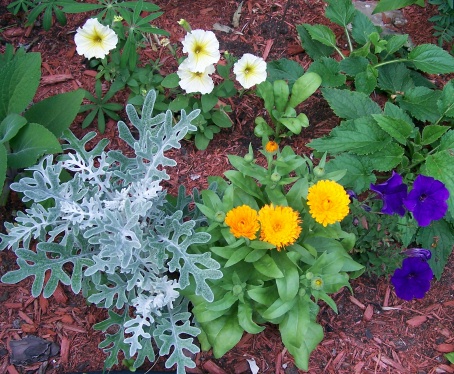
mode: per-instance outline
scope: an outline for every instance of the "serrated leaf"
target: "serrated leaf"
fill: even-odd
[[[325,11],[325,16],[332,22],[337,24],[342,27],[346,28],[352,21],[357,11],[353,4],[351,0],[328,0],[328,6]]]
[[[404,154],[404,148],[399,145],[395,143],[390,143],[384,148],[367,156],[367,157],[370,162],[371,167],[375,170],[383,172],[386,171],[390,171],[399,165],[402,161]]]
[[[369,62],[365,57],[357,56],[349,56],[339,62],[340,70],[348,75],[353,76],[354,76],[359,73],[365,71],[368,66],[369,66]]]
[[[298,34],[301,40],[303,48],[308,55],[314,60],[316,60],[322,57],[326,57],[331,56],[334,51],[334,47],[329,47],[313,39],[310,35],[306,28],[309,24],[296,25]]]
[[[377,114],[381,113],[380,106],[376,103],[366,94],[359,92],[329,88],[322,88],[323,95],[334,112],[338,116],[345,119],[354,119],[372,114]]]
[[[348,154],[342,154],[337,156],[326,164],[326,169],[328,173],[334,170],[339,170],[346,169],[347,171],[344,177],[340,180],[343,186],[351,188],[358,193],[368,190],[371,183],[375,183],[376,179],[375,175],[372,172],[372,168],[368,160],[361,156],[357,156]]]
[[[447,150],[454,149],[454,130],[450,130],[447,132],[442,136],[438,150],[439,151],[443,151]]]
[[[326,57],[322,57],[322,58],[312,63],[307,71],[310,72],[317,73],[322,79],[321,86],[335,87],[343,85],[346,81],[346,76],[340,73],[340,68],[339,63],[335,59]]]
[[[8,166],[15,168],[24,168],[32,165],[36,162],[38,158],[45,154],[50,154],[63,152],[61,146],[57,138],[51,132],[41,125],[34,123],[28,123],[26,126],[22,127],[16,136],[9,142],[13,152],[8,155]]]
[[[443,220],[433,222],[428,226],[420,228],[417,233],[416,240],[420,244],[422,248],[427,248],[431,250],[432,256],[430,260],[428,261],[433,271],[436,278],[440,280],[444,269],[452,252],[452,238],[453,228],[450,224]]]
[[[374,9],[372,14],[374,14],[382,12],[396,10],[402,8],[409,5],[415,4],[418,0],[380,0],[378,4]]]
[[[447,82],[443,89],[442,94],[440,98],[437,103],[440,114],[441,114],[448,117],[454,118],[454,80],[449,80],[451,81]]]
[[[402,109],[408,112],[408,114],[417,119],[423,121],[436,122],[440,116],[438,109],[437,102],[441,95],[441,91],[432,90],[426,87],[418,86],[406,91],[404,96],[398,96],[397,101]]]
[[[423,145],[427,145],[431,144],[440,138],[444,133],[450,129],[451,128],[447,126],[433,125],[428,125],[423,128],[422,135],[421,144]]]
[[[355,77],[354,81],[356,90],[365,94],[370,95],[375,89],[377,85],[377,76],[378,72],[372,67],[368,65],[366,71],[358,73]]]
[[[334,32],[327,26],[319,24],[314,25],[304,24],[305,29],[307,30],[311,37],[313,39],[329,47],[336,47],[336,38]]]
[[[378,76],[378,86],[383,90],[393,93],[405,94],[408,90],[413,89],[415,85],[411,77],[410,72],[403,63],[396,63],[382,66],[378,68],[379,73]]]
[[[407,58],[414,64],[416,68],[430,74],[441,74],[454,72],[454,57],[445,50],[433,44],[421,44],[412,49]]]
[[[398,35],[393,35],[389,38],[387,39],[386,50],[388,54],[392,54],[396,52],[401,48],[408,43],[408,34],[396,34]]]
[[[304,74],[304,69],[298,62],[284,58],[278,60],[274,60],[267,63],[267,72],[268,76],[267,80],[272,83],[277,80],[281,79],[286,80],[290,88],[292,87],[294,82],[300,77]]]
[[[363,45],[367,43],[369,39],[369,35],[377,31],[377,27],[373,24],[369,17],[367,17],[363,12],[357,11],[352,22],[352,36],[355,41],[360,44]]]
[[[401,144],[405,145],[409,137],[412,133],[414,129],[414,125],[405,121],[401,119],[390,117],[386,115],[376,114],[371,115],[375,120],[380,128],[389,134]]]

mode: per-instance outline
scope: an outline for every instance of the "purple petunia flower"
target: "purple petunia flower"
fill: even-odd
[[[431,251],[427,249],[421,248],[410,248],[406,250],[401,253],[404,254],[409,257],[418,257],[427,261],[431,259],[432,255]]]
[[[442,182],[431,177],[420,175],[414,181],[412,190],[404,200],[404,206],[413,213],[413,215],[419,226],[427,226],[434,220],[438,220],[443,218],[448,208],[447,201],[449,197],[449,191]]]
[[[403,183],[401,175],[393,171],[392,175],[386,182],[379,184],[371,184],[370,187],[371,190],[376,192],[382,197],[383,201],[383,205],[382,212],[391,215],[396,213],[402,216],[405,214],[405,209],[403,205],[403,201],[407,196],[407,185]]]
[[[433,277],[433,273],[428,263],[423,259],[419,257],[409,257],[404,259],[401,268],[396,270],[391,278],[391,282],[395,289],[396,295],[403,300],[411,300],[414,298],[423,298],[430,288],[430,282]]]

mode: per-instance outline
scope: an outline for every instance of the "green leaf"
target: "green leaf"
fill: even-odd
[[[264,330],[264,327],[258,325],[254,322],[252,318],[252,314],[253,310],[250,304],[242,303],[244,302],[239,302],[238,307],[238,320],[241,327],[247,332],[251,334],[256,334]]]
[[[406,93],[410,89],[414,88],[415,85],[411,77],[409,69],[402,63],[396,63],[382,66],[378,68],[378,85],[381,89],[389,92],[393,94],[398,93],[401,95]]]
[[[20,129],[26,125],[27,121],[25,118],[16,113],[12,113],[7,115],[0,124],[0,143],[4,143],[10,141],[18,133]]]
[[[387,40],[386,50],[389,55],[390,55],[396,52],[408,43],[408,34],[398,34],[392,36],[388,39]]]
[[[0,143],[0,190],[3,191],[3,188],[6,177],[7,163],[7,151],[4,145]]]
[[[352,31],[351,29],[353,39],[359,44],[363,45],[367,43],[369,39],[368,36],[373,33],[377,32],[377,28],[372,22],[369,17],[367,17],[364,13],[360,12],[356,12],[356,13],[352,22]]]
[[[346,80],[346,76],[340,73],[340,67],[339,63],[334,58],[323,57],[318,60],[313,62],[309,67],[308,72],[317,73],[322,79],[322,86],[336,87],[345,84]]]
[[[415,4],[418,0],[380,0],[378,4],[374,9],[372,14],[374,14],[382,12],[396,10],[405,7],[409,5]]]
[[[31,123],[38,123],[45,127],[57,137],[60,137],[66,129],[68,129],[75,118],[80,108],[80,105],[84,96],[84,90],[76,90],[71,92],[55,95],[45,99],[35,104],[25,112],[24,117]]]
[[[408,56],[408,60],[414,64],[416,68],[430,74],[441,74],[454,72],[454,57],[450,55],[447,51],[433,44],[421,44],[412,49]]]
[[[340,180],[343,186],[352,188],[355,192],[360,193],[369,189],[370,184],[376,182],[376,178],[372,171],[372,169],[369,160],[364,158],[364,157],[347,154],[342,154],[337,156],[326,164],[327,173],[333,170],[339,170],[346,169],[347,171],[344,177]]]
[[[440,116],[438,109],[437,102],[441,95],[441,91],[433,90],[426,87],[418,86],[407,91],[404,96],[398,96],[397,101],[400,107],[409,113],[413,117],[421,121],[436,122]]]
[[[354,119],[372,114],[377,114],[381,113],[380,106],[376,103],[367,95],[361,92],[350,91],[331,88],[322,88],[323,95],[334,112],[338,116],[345,119]]]
[[[283,301],[283,300],[279,298],[277,299],[276,299],[274,303],[262,313],[262,317],[268,320],[271,320],[276,319],[285,315],[288,311],[292,309],[296,302],[295,298],[289,301]]]
[[[432,155],[427,156],[426,161],[422,168],[421,172],[425,175],[430,176],[443,182],[448,190],[450,191],[450,196],[448,200],[449,211],[452,216],[454,216],[454,153],[453,149],[448,149],[446,150],[440,151]]]
[[[180,79],[177,74],[178,73],[172,73],[170,74],[165,76],[163,80],[161,82],[161,86],[165,88],[175,88],[179,86],[179,83]]]
[[[311,26],[307,24],[303,24],[296,26],[298,34],[302,42],[302,45],[305,51],[313,60],[317,60],[322,57],[327,57],[331,55],[334,51],[334,47],[329,47],[313,39],[307,31],[306,26]]]
[[[282,278],[276,278],[276,284],[278,289],[279,297],[284,301],[290,301],[295,298],[299,290],[299,273],[298,269],[294,263],[289,259],[286,252],[281,252],[273,251],[271,253],[274,260],[284,275]]]
[[[39,53],[34,52],[18,56],[4,66],[0,70],[0,118],[4,118],[8,113],[22,113],[32,100],[35,94],[40,81],[41,73],[41,58]]]
[[[292,88],[290,99],[287,105],[287,108],[294,108],[305,100],[313,94],[319,87],[322,81],[321,77],[318,74],[306,72],[305,74],[296,80]]]
[[[328,19],[342,27],[345,28],[351,23],[357,11],[351,0],[327,0],[329,4],[325,11],[325,15]]]
[[[350,76],[354,76],[359,73],[362,72],[366,71],[366,69],[369,65],[369,61],[365,57],[357,56],[349,56],[339,62],[339,64],[340,70]]]
[[[421,227],[418,231],[416,239],[418,243],[420,243],[421,247],[430,249],[432,253],[432,257],[428,262],[432,269],[436,278],[440,280],[444,269],[452,252],[452,238],[453,228],[450,224],[443,220],[442,220],[432,222],[429,226]]]
[[[396,167],[402,162],[404,154],[404,148],[398,144],[394,143],[390,143],[384,148],[367,156],[367,158],[370,162],[370,166],[375,170],[380,171],[390,171]]]
[[[230,128],[232,125],[232,121],[228,115],[222,110],[217,110],[212,113],[212,120],[218,127],[225,128]]]
[[[206,113],[207,112],[214,108],[218,101],[218,97],[213,94],[203,94],[205,95],[201,95],[201,97],[202,111]]]
[[[284,80],[275,80],[273,84],[273,91],[275,102],[275,106],[277,111],[282,112],[280,113],[284,112],[286,105],[289,99],[289,94],[290,92],[289,87],[286,81]]]
[[[450,130],[447,132],[442,136],[438,150],[439,152],[442,151],[453,149],[454,149],[454,130]]]
[[[307,117],[304,113],[300,113],[296,118],[287,118],[283,117],[278,120],[288,129],[294,134],[297,135],[301,133],[302,128],[305,128],[309,126],[309,121]]]
[[[168,107],[171,111],[177,112],[187,108],[189,104],[189,97],[190,96],[181,94],[175,97],[175,99],[171,101]]]
[[[224,266],[226,268],[231,266],[241,261],[253,251],[251,248],[244,247],[240,247],[234,251],[233,252]]]
[[[412,133],[414,129],[414,125],[407,122],[401,119],[395,118],[380,114],[373,114],[372,116],[375,120],[381,129],[382,129],[395,139],[401,144],[406,145],[407,140]]]
[[[449,80],[451,81],[447,82],[443,89],[442,94],[440,98],[437,103],[440,114],[452,118],[454,118],[454,80]]]
[[[319,24],[314,25],[304,24],[305,29],[307,30],[311,37],[313,39],[327,46],[335,48],[336,44],[336,38],[334,32],[327,26]]]
[[[222,326],[216,334],[214,341],[211,338],[210,341],[213,346],[213,353],[215,358],[219,358],[223,356],[226,352],[233,348],[240,340],[244,332],[243,328],[239,325],[237,315],[233,313],[232,315],[219,318],[222,322]],[[206,325],[202,326],[205,330],[208,329]],[[209,325],[214,324],[213,321]]]
[[[366,70],[366,71],[358,73],[355,77],[355,87],[357,91],[370,95],[375,89],[377,85],[377,77],[378,73],[375,68],[369,65]]]
[[[258,260],[254,262],[253,263],[254,268],[259,272],[264,275],[268,277],[275,278],[280,278],[284,277],[284,275],[270,255],[265,254],[264,256],[263,256]]]
[[[233,170],[227,170],[224,174],[233,184],[244,191],[260,200],[262,200],[261,192],[255,181],[250,178],[245,178],[239,171]]]
[[[267,63],[267,72],[268,76],[267,80],[272,83],[277,80],[286,80],[290,88],[291,88],[296,80],[304,74],[304,70],[302,66],[298,62],[284,58],[278,60],[274,60]]]
[[[421,144],[424,145],[428,145],[433,143],[441,137],[444,133],[450,129],[451,128],[447,126],[433,125],[428,125],[423,128]]]
[[[19,133],[9,142],[13,152],[8,155],[8,165],[13,168],[24,168],[34,164],[40,156],[47,154],[59,153],[63,151],[58,140],[51,132],[41,125],[34,123],[29,123],[19,131]]]

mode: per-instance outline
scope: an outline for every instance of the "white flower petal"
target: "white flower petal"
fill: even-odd
[[[234,64],[233,71],[238,81],[243,87],[247,89],[266,80],[267,76],[266,70],[267,66],[265,61],[261,58],[248,53],[246,53]]]
[[[78,28],[74,40],[75,40],[77,53],[84,56],[89,59],[94,57],[97,58],[104,58],[109,52],[109,51],[115,48],[118,41],[118,38],[114,31],[107,26],[102,25],[97,19],[88,19],[82,28]]]
[[[197,29],[187,34],[182,42],[183,46],[183,52],[188,53],[187,64],[189,64],[190,68],[193,72],[204,72],[207,67],[217,62],[220,58],[219,43],[215,35],[212,31],[208,31]]]
[[[214,83],[209,75],[214,73],[215,69],[213,65],[210,65],[205,68],[203,72],[196,72],[192,70],[192,66],[187,58],[180,65],[177,74],[179,76],[180,80],[179,84],[182,89],[186,91],[186,93],[192,93],[199,92],[202,94],[206,94],[211,92],[214,88]]]

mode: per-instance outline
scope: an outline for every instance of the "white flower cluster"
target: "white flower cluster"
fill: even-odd
[[[180,87],[188,93],[200,92],[202,94],[206,94],[211,93],[214,88],[214,83],[210,75],[215,72],[214,64],[220,60],[219,43],[215,35],[212,31],[208,31],[197,29],[187,33],[183,41],[183,52],[189,55],[179,66],[177,73],[180,79]],[[266,62],[261,58],[248,53],[243,55],[241,59],[234,64],[233,70],[239,83],[247,89],[266,80]]]

